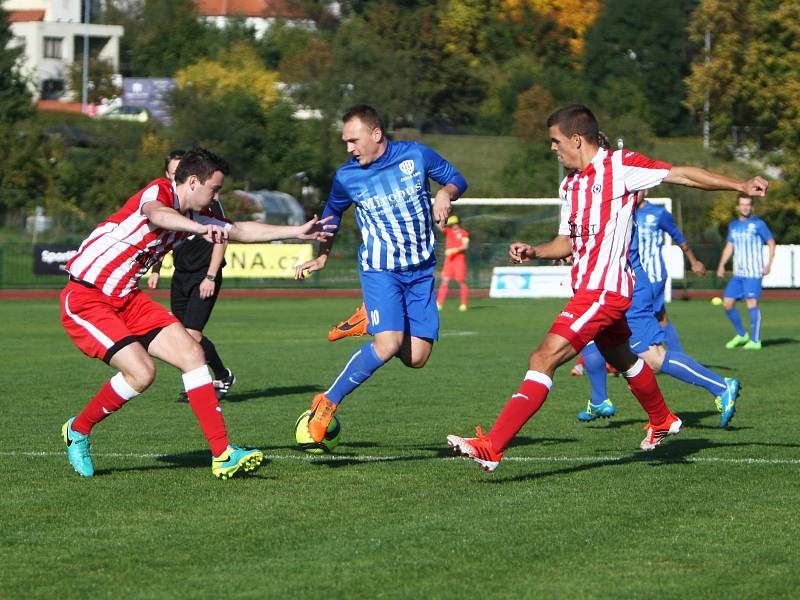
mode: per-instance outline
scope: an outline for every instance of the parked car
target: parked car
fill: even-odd
[[[133,121],[143,123],[149,121],[150,117],[150,114],[147,108],[135,106],[121,106],[112,109],[109,111],[98,115],[98,118]]]

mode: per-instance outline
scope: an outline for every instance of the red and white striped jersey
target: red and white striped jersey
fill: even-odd
[[[67,263],[66,270],[74,278],[94,286],[107,296],[122,298],[138,288],[139,279],[171,249],[188,237],[190,233],[166,230],[153,225],[141,211],[145,203],[155,201],[180,211],[179,201],[174,185],[166,179],[156,179],[126,201],[122,208],[97,226],[91,234],[81,244],[77,254]],[[229,221],[208,211],[201,214],[189,211],[186,217],[203,224],[216,224],[224,227],[229,226]]]
[[[634,277],[628,258],[634,221],[636,202],[636,192],[658,186],[671,170],[672,164],[653,160],[635,152],[623,149],[614,152],[601,148],[586,168],[569,174],[561,183],[560,194],[562,205],[559,235],[570,236],[572,244],[573,267],[571,272],[573,289],[604,290],[612,291],[627,297],[632,295]]]

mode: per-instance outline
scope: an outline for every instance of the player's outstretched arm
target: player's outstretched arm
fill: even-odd
[[[522,242],[514,242],[509,247],[509,255],[512,262],[519,263],[526,262],[534,258],[549,259],[562,259],[572,254],[572,245],[568,236],[559,235],[549,242],[535,246]]]
[[[740,180],[718,173],[697,167],[689,166],[674,166],[664,180],[665,183],[671,183],[706,190],[725,190],[736,191],[752,197],[765,196],[769,185],[768,181],[762,177],[756,176],[747,180]]]
[[[302,225],[296,226],[266,224],[253,221],[233,222],[229,231],[229,236],[231,240],[247,243],[264,242],[287,239],[295,239],[324,241],[332,235],[337,226],[331,223],[332,217],[319,219],[315,216]]]

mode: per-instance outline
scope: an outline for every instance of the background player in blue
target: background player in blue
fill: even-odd
[[[664,234],[667,233],[688,259],[692,272],[698,275],[704,274],[706,270],[704,264],[697,259],[685,238],[673,219],[672,214],[663,206],[652,204],[646,200],[647,191],[639,193],[636,216],[640,260],[653,288],[653,305],[656,316],[665,334],[665,342],[671,350],[683,351],[678,334],[674,326],[668,320],[665,307],[664,296],[668,274],[662,251],[664,244]]]
[[[642,264],[639,246],[641,240],[638,231],[634,231],[629,252],[629,258],[635,277],[631,306],[625,314],[631,332],[630,343],[631,350],[642,358],[655,373],[661,372],[677,379],[706,389],[714,398],[717,410],[721,413],[719,426],[725,428],[734,416],[735,406],[741,387],[739,380],[732,378],[725,378],[702,365],[681,350],[664,346],[665,334],[655,316],[653,288]],[[615,414],[615,407],[607,397],[605,390],[605,366],[596,360],[586,358],[585,363],[592,389],[592,397],[585,410],[577,414],[580,421],[591,421],[600,417],[609,417]],[[602,377],[602,387],[598,384]]]
[[[438,334],[439,319],[434,290],[435,243],[434,224],[444,225],[451,211],[451,203],[466,190],[467,182],[455,168],[430,148],[413,142],[392,142],[388,140],[377,112],[369,105],[356,105],[343,114],[342,138],[352,158],[337,170],[324,213],[338,225],[345,210],[354,203],[356,219],[363,241],[358,253],[360,280],[369,320],[369,332],[375,338],[356,350],[328,390],[313,397],[308,431],[315,441],[321,441],[339,403],[392,357],[398,356],[407,367],[420,368],[427,362]],[[333,238],[321,244],[318,257],[299,265],[296,270],[296,278],[300,279],[324,267],[333,243]],[[429,178],[441,184],[432,206]]]
[[[769,274],[775,254],[776,243],[771,232],[763,220],[753,215],[753,199],[746,196],[739,196],[737,200],[738,218],[729,224],[726,244],[721,255],[717,271],[718,278],[724,277],[726,263],[733,256],[734,261],[733,276],[725,288],[724,294],[723,307],[736,332],[735,336],[726,344],[726,348],[731,349],[742,346],[746,349],[760,350],[762,346],[760,338],[761,312],[758,303],[761,296],[762,278]],[[751,330],[749,336],[745,330],[734,303],[744,297],[748,308]],[[765,266],[762,248],[765,243],[769,249],[769,258]]]

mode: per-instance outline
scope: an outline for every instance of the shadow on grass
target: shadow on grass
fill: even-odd
[[[762,341],[762,346],[765,347],[800,343],[800,340],[792,338],[775,338]]]
[[[681,439],[668,441],[651,452],[641,452],[620,458],[611,458],[604,460],[601,456],[594,462],[503,478],[494,477],[480,483],[492,485],[538,480],[550,477],[578,473],[595,469],[624,466],[629,464],[646,463],[654,467],[679,464],[688,465],[692,464],[691,457],[708,449],[762,447],[777,447],[800,448],[800,444],[775,444],[760,442],[721,443],[706,439]]]
[[[254,399],[259,399],[301,394],[308,394],[317,393],[326,389],[318,385],[302,385],[298,386],[286,386],[280,387],[264,388],[257,390],[250,390],[245,392],[233,393],[226,396],[223,402],[229,402],[233,403],[242,402]]]

